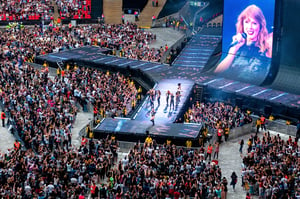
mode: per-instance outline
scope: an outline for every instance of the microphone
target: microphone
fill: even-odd
[[[241,41],[239,40],[237,40],[233,42],[230,44],[230,47],[232,47],[236,45]],[[247,38],[247,34],[245,33],[243,33],[239,35],[243,36],[241,37],[245,39]]]

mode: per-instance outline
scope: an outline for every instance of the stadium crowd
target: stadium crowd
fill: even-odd
[[[232,105],[227,105],[221,102],[207,103],[202,103],[196,102],[196,103],[192,105],[192,107],[188,109],[184,116],[184,120],[185,122],[194,123],[200,123],[202,122],[208,126],[217,129],[220,127],[224,128],[227,127],[232,128],[244,125],[244,124],[251,123],[252,119],[247,113],[243,112],[240,108],[231,106]]]
[[[117,198],[184,198],[189,196],[195,198],[221,198],[225,198],[227,193],[227,179],[222,176],[221,169],[215,164],[210,162],[206,162],[204,158],[204,152],[197,149],[179,148],[174,145],[157,145],[154,140],[143,144],[138,143],[134,147],[124,159],[120,160],[117,167],[110,172],[109,177],[109,184],[107,188],[106,196],[100,194],[100,198],[110,197]]]
[[[288,140],[283,140],[279,135],[271,136],[269,132],[265,132],[262,136],[255,135],[250,137],[247,143],[248,145],[248,153],[243,159],[243,166],[242,173],[243,185],[246,191],[248,191],[250,195],[258,195],[262,199],[271,199],[284,198],[282,199],[296,198],[300,198],[300,168],[299,164],[300,148],[296,141],[291,138],[291,135]]]
[[[128,155],[118,163],[117,168],[111,169],[117,158],[118,142],[112,138],[97,140],[83,138],[78,150],[72,144],[72,128],[78,109],[87,110],[87,103],[94,104],[101,115],[121,115],[131,102],[136,99],[137,89],[131,80],[118,73],[109,73],[87,68],[68,69],[58,77],[49,78],[47,67],[40,71],[25,63],[40,55],[88,45],[96,45],[113,49],[114,55],[150,61],[159,61],[165,50],[149,48],[149,44],[154,40],[156,36],[138,29],[134,24],[111,25],[98,24],[73,27],[40,27],[26,28],[16,27],[2,31],[0,38],[0,99],[3,105],[3,110],[7,115],[7,126],[11,126],[10,131],[18,135],[25,147],[18,145],[16,140],[14,148],[0,154],[0,194],[2,198],[83,198],[89,191],[93,197],[100,195],[100,198],[182,198],[186,196],[197,198],[226,198],[228,181],[222,175],[221,169],[213,163],[206,161],[203,148],[197,149],[179,148],[174,145],[158,145],[154,142],[135,145]],[[279,136],[271,137],[267,132],[262,139],[256,136],[250,138],[248,146],[250,153],[243,158],[243,186],[252,195],[258,194],[260,198],[288,198],[294,196],[300,197],[299,186],[299,146],[291,140],[283,141]],[[251,117],[236,107],[218,102],[214,103],[198,103],[192,106],[185,115],[185,122],[203,122],[213,128],[228,126],[232,128],[251,122]],[[0,1],[0,20],[14,19],[28,19],[39,16],[50,18],[53,12],[48,0]],[[84,6],[84,1],[56,0],[62,12],[66,17]],[[95,186],[108,175],[109,185]]]
[[[108,171],[113,165],[114,159],[116,158],[117,142],[114,140],[106,138],[108,139],[96,140],[91,140],[87,143],[83,143],[79,149],[70,148],[70,151],[54,150],[48,153],[47,145],[41,146],[38,156],[33,150],[26,150],[16,149],[0,154],[0,163],[1,167],[0,172],[0,194],[1,198],[22,198],[26,199],[35,198],[77,198],[84,197],[89,191],[91,183],[103,179]]]
[[[78,15],[78,19],[85,18],[86,18],[87,15],[90,15],[91,7],[91,0],[56,0],[56,3],[58,7],[58,10],[62,19],[65,18],[77,18]]]
[[[2,31],[0,38],[0,56],[4,58],[12,56],[16,58],[15,54],[20,55],[19,59],[26,61],[34,59],[36,56],[54,52],[57,52],[68,49],[76,48],[88,45],[96,45],[102,47],[113,49],[113,54],[118,56],[149,61],[159,61],[165,50],[150,48],[149,44],[157,38],[154,34],[138,29],[137,25],[128,23],[126,24],[110,25],[106,24],[86,25],[73,27],[69,28],[68,26],[56,27],[50,26],[42,28],[39,26],[21,28],[20,24]]]
[[[0,0],[0,21],[8,21],[29,20],[38,20],[42,18],[46,20],[51,20],[49,19],[53,18],[53,14],[54,10],[52,5],[51,4],[52,0],[9,0],[11,1],[5,0]]]
[[[24,62],[39,54],[49,53],[62,48],[70,47],[84,37],[77,37],[78,41],[73,41],[71,36],[53,29],[42,32],[37,26],[33,28],[23,28],[16,27],[3,31],[0,38],[0,74],[1,80],[0,91],[0,98],[3,111],[7,117],[6,121],[10,131],[16,135],[24,145],[23,147],[16,141],[13,150],[1,154],[1,169],[0,173],[1,185],[0,195],[4,198],[13,197],[33,198],[40,195],[49,198],[77,198],[81,193],[85,194],[89,187],[95,172],[93,167],[99,167],[98,172],[103,177],[112,164],[110,153],[116,155],[116,143],[108,140],[92,141],[88,144],[84,143],[78,150],[71,144],[72,138],[71,130],[77,114],[78,108],[86,109],[87,103],[99,104],[105,115],[118,114],[136,97],[137,91],[133,82],[119,73],[107,73],[92,69],[75,67],[71,69],[67,69],[58,76],[50,79],[47,66],[40,71]],[[72,30],[75,35],[75,30],[85,30],[80,28]]]

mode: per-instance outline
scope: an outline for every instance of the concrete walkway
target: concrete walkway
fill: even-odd
[[[228,184],[228,191],[227,198],[230,199],[243,199],[246,197],[246,193],[241,186],[241,171],[242,159],[239,152],[239,142],[242,138],[244,141],[243,155],[246,155],[247,151],[247,141],[250,137],[251,133],[250,133],[229,141],[220,145],[219,159],[219,165],[222,171],[222,176],[227,178]],[[230,177],[233,171],[235,171],[238,177],[238,181],[236,185],[236,189],[234,193],[232,186],[230,186],[231,179]],[[282,139],[287,140],[289,136],[289,135],[284,134],[273,131],[270,131],[270,135],[273,136],[279,134]],[[258,199],[258,197],[254,196],[250,197],[253,199]],[[262,133],[259,133],[258,136],[262,137]]]
[[[15,138],[12,134],[8,132],[8,128],[4,127],[3,128],[1,124],[0,131],[0,135],[1,133],[0,140],[0,153],[4,153],[9,149],[11,149],[15,146],[13,146],[15,139]]]
[[[88,123],[93,120],[93,113],[87,112],[78,112],[77,115],[76,120],[72,129],[72,144],[75,148],[79,148],[81,143],[81,139],[80,132],[83,128],[85,128]]]

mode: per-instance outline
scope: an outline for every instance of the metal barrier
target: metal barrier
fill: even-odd
[[[292,136],[296,136],[297,128],[295,125],[287,125],[285,120],[273,120],[266,119],[266,129],[282,133],[288,135]],[[253,115],[251,116],[253,120],[252,126],[254,133],[256,130],[256,122],[255,122],[259,117],[260,116]]]

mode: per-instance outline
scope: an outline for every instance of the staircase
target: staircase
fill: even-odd
[[[58,61],[57,64],[58,68],[59,67],[62,71],[64,67],[63,68],[64,64],[62,61]]]
[[[103,0],[103,12],[105,19],[105,23],[110,24],[119,24],[121,23],[122,15],[122,0]]]
[[[203,68],[217,46],[221,38],[220,36],[203,35],[199,33],[195,35],[194,35],[190,41],[188,42],[186,46],[181,52],[172,65],[178,67],[192,67]]]
[[[153,15],[157,18],[158,15],[164,6],[166,2],[166,0],[159,0],[158,3],[158,7],[153,7],[152,4],[152,0],[148,0],[148,2],[144,9],[143,10],[140,14],[139,17],[139,21],[137,23],[139,27],[146,28],[151,28],[152,24],[152,17]]]
[[[200,85],[196,85],[195,90],[195,94],[194,98],[195,102],[198,101],[198,102],[202,102],[203,92],[203,87],[199,86]]]

